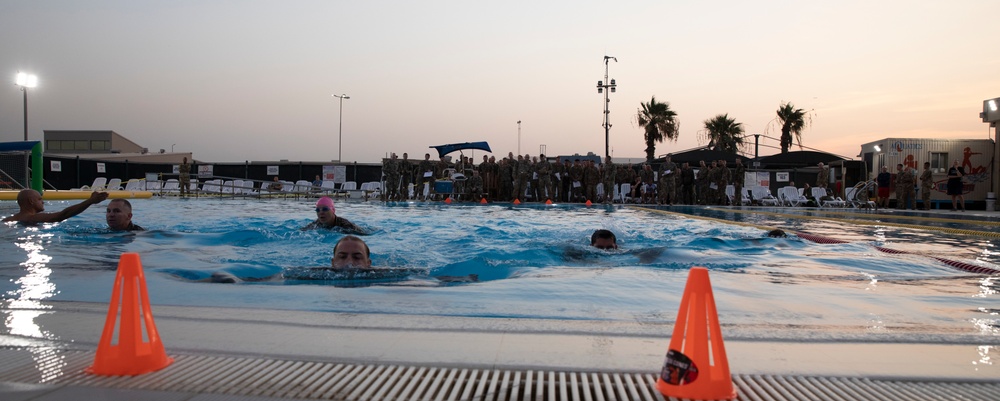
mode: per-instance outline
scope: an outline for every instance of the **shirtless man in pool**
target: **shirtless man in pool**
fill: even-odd
[[[107,199],[109,193],[103,192],[93,192],[88,199],[75,205],[70,206],[58,212],[44,213],[44,204],[40,193],[32,189],[24,189],[19,192],[17,196],[17,203],[20,209],[18,212],[3,219],[3,222],[15,222],[28,225],[32,225],[40,223],[53,223],[60,222],[77,215],[81,213],[91,206]]]

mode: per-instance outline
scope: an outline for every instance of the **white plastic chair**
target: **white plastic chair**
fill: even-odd
[[[104,190],[108,181],[106,177],[97,177],[91,185],[86,185],[76,190],[83,190],[100,191]]]
[[[171,194],[171,195],[179,193],[179,183],[177,179],[168,179],[162,186],[160,189],[160,192],[166,194]]]
[[[140,191],[144,190],[145,184],[144,179],[130,179],[126,184],[124,190],[127,191]]]
[[[779,197],[782,205],[795,207],[802,203],[809,201],[804,196],[800,194],[797,188],[792,186],[787,186],[779,189]]]
[[[113,178],[109,180],[105,189],[108,190],[113,191],[117,191],[122,189],[121,186],[121,179],[117,178]]]
[[[330,180],[324,180],[323,182],[322,180],[321,191],[322,193],[329,194],[336,192],[335,184],[334,181]]]
[[[627,183],[620,184],[620,203],[625,203],[629,200],[631,200],[631,195],[630,197],[631,189],[631,184]]]
[[[146,181],[145,184],[145,190],[148,191],[155,192],[159,192],[162,188],[163,183],[158,180],[154,180],[156,181]]]

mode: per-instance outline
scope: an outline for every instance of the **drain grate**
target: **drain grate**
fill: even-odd
[[[93,362],[93,352],[26,348],[0,348],[0,382],[37,383],[64,386],[82,386],[244,396],[262,396],[305,399],[366,400],[435,400],[513,401],[518,400],[554,401],[571,400],[578,401],[665,400],[654,387],[656,376],[652,373],[616,373],[446,368],[418,366],[347,364],[243,357],[188,355],[175,355],[175,362],[163,370],[135,377],[108,377],[89,375],[82,371]],[[837,377],[819,377],[752,375],[734,375],[733,379],[742,400],[1000,400],[1000,382],[936,382]]]

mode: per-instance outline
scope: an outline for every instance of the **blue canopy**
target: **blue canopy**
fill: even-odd
[[[470,142],[430,146],[430,148],[435,148],[438,152],[440,158],[452,152],[467,149],[477,149],[492,152],[487,142],[482,141],[480,142]]]

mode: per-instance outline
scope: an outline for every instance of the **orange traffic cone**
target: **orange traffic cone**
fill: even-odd
[[[485,198],[481,198],[481,199],[480,203],[483,204],[487,204],[488,202]]]
[[[452,202],[451,198],[449,197],[445,199],[444,203],[449,204],[453,203]]]
[[[551,199],[547,199],[546,203],[544,204],[548,205],[552,205],[553,203]]]
[[[518,205],[522,203],[518,200],[520,199],[515,199],[513,202],[514,205]]]
[[[737,395],[732,382],[708,272],[705,267],[693,267],[690,271],[678,313],[674,330],[664,364],[656,384],[657,389],[666,397],[683,398],[701,400],[723,400],[734,399]]]
[[[167,356],[155,326],[149,303],[146,284],[139,256],[135,253],[122,253],[119,262],[108,313],[103,331],[96,353],[93,365],[86,369],[88,373],[111,376],[126,375],[138,375],[159,370],[171,364],[174,360]],[[111,345],[118,313],[119,301],[121,301],[121,322],[119,328],[117,345]],[[146,326],[148,342],[143,342],[142,324]]]
[[[589,207],[590,206],[592,206],[592,202],[589,200],[587,200],[585,204],[585,205]]]

